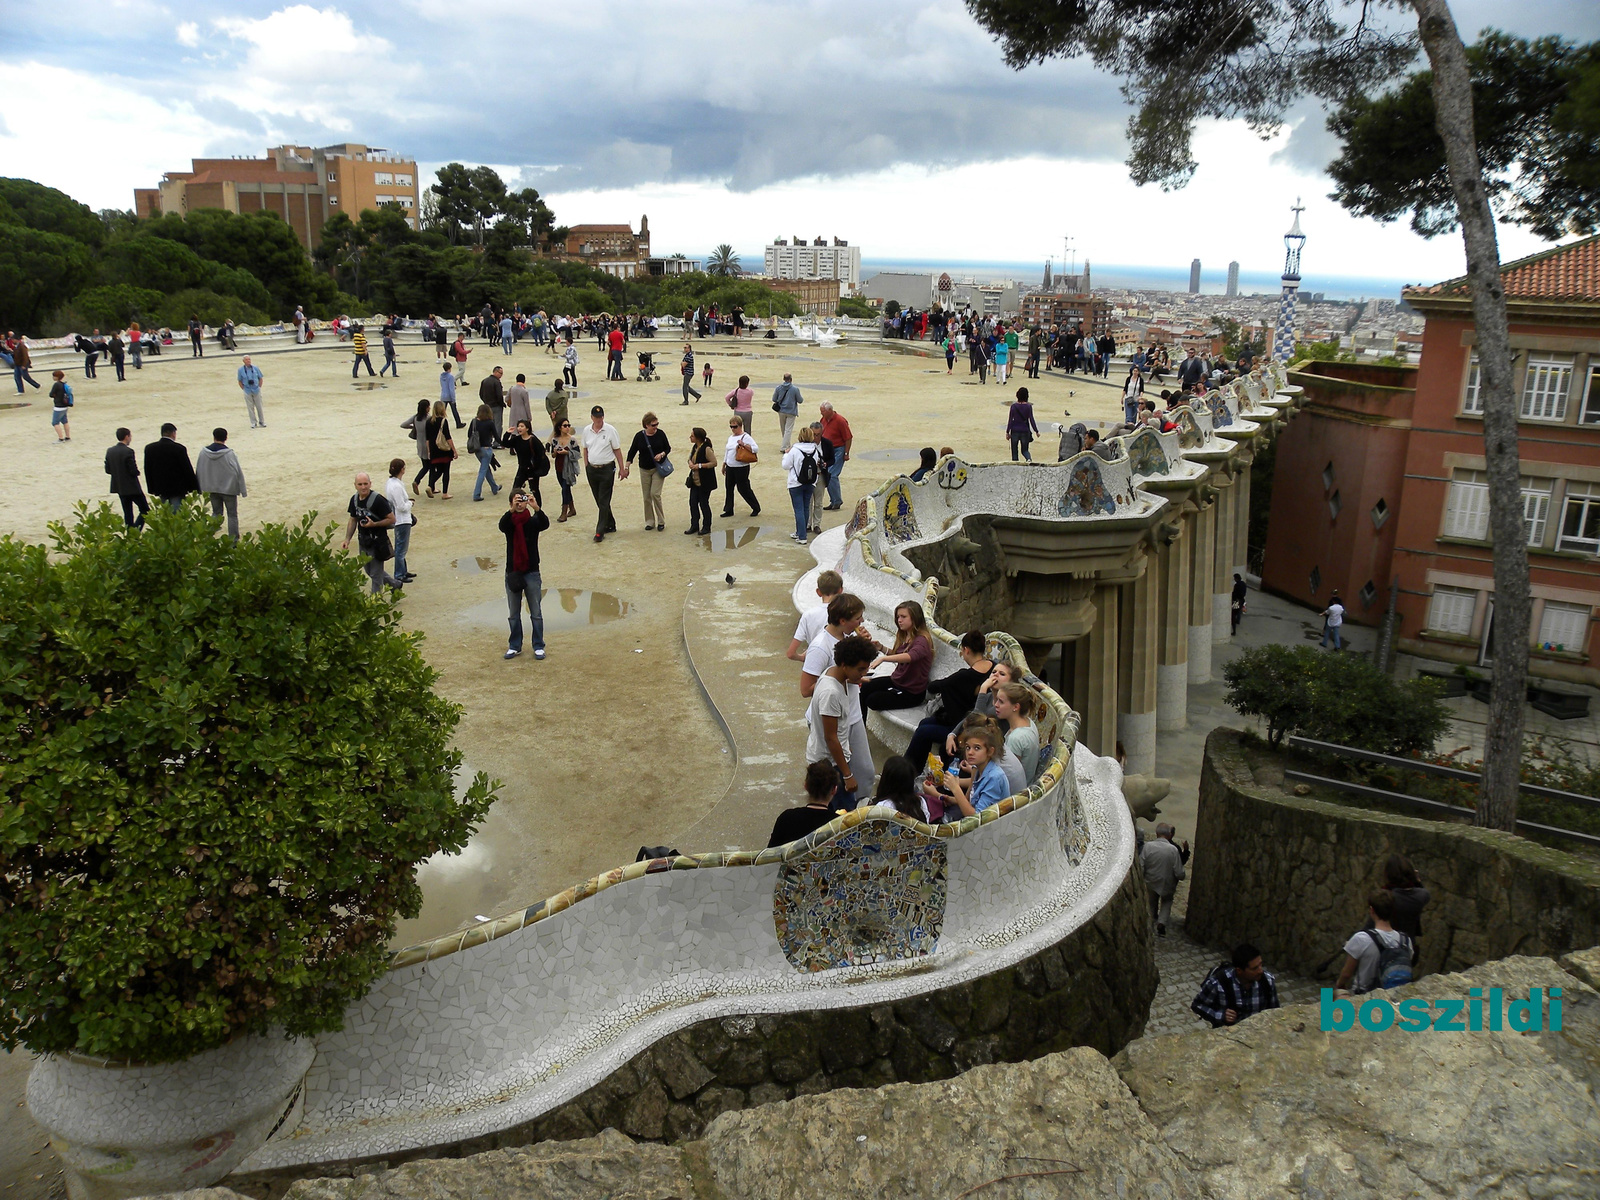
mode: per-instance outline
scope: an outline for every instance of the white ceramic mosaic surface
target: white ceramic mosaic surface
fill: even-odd
[[[670,871],[619,884],[515,933],[426,963],[393,971],[348,1015],[346,1030],[317,1039],[299,1127],[270,1141],[242,1165],[250,1170],[367,1156],[479,1136],[533,1118],[588,1088],[665,1034],[710,1017],[888,1003],[990,974],[1056,943],[1093,916],[1116,891],[1132,862],[1133,836],[1116,764],[1080,749],[1052,794],[948,842],[948,902],[938,949],[928,958],[801,974],[785,959],[774,932],[771,903],[778,865]],[[1055,828],[1057,805],[1077,791],[1090,844],[1079,866],[1070,868]]]

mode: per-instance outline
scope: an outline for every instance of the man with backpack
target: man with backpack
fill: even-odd
[[[1207,975],[1191,1007],[1193,1012],[1216,1028],[1233,1025],[1250,1015],[1281,1006],[1274,976],[1265,970],[1259,950],[1250,943],[1241,943],[1233,948],[1229,962],[1221,963]]]
[[[1378,889],[1369,893],[1368,902],[1372,928],[1357,930],[1345,944],[1346,960],[1335,985],[1335,994],[1362,994],[1379,988],[1390,989],[1413,982],[1413,946],[1411,938],[1393,928],[1394,898],[1390,890]]]

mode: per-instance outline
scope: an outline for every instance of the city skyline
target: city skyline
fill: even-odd
[[[1084,62],[1052,62],[1015,73],[957,0],[890,4],[871,13],[835,0],[739,11],[710,24],[678,4],[639,10],[604,1],[587,12],[577,40],[607,46],[605,55],[574,54],[572,39],[545,37],[536,12],[499,15],[492,43],[424,6],[237,3],[223,16],[198,20],[153,0],[123,0],[113,23],[89,0],[14,0],[0,60],[0,150],[12,171],[61,189],[95,207],[131,208],[133,191],[196,158],[259,153],[262,145],[364,142],[416,159],[424,181],[448,160],[495,166],[512,186],[537,186],[565,224],[619,222],[650,211],[662,251],[702,256],[722,241],[751,253],[777,235],[824,229],[881,258],[939,257],[1044,263],[1070,235],[1080,257],[1141,267],[1238,260],[1246,273],[1272,270],[1281,256],[1279,221],[1296,195],[1306,195],[1311,275],[1323,264],[1381,263],[1388,279],[1430,283],[1460,274],[1464,259],[1458,235],[1422,240],[1406,226],[1356,218],[1326,198],[1332,186],[1322,169],[1337,149],[1314,105],[1293,109],[1289,126],[1264,142],[1239,123],[1203,122],[1196,133],[1194,182],[1174,194],[1132,185],[1124,162],[1127,110],[1113,81]],[[1492,23],[1524,36],[1600,37],[1600,7],[1574,0],[1533,0],[1511,11],[1474,0],[1452,6],[1465,37]],[[483,120],[503,96],[507,69],[528,80],[518,97],[539,120]],[[1502,227],[1501,259],[1510,260],[1546,245],[1519,228]],[[517,44],[515,67],[493,48]]]

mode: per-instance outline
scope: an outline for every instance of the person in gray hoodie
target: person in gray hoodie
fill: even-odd
[[[239,539],[237,498],[248,495],[244,475],[234,450],[226,444],[228,433],[225,428],[219,427],[213,430],[214,441],[199,452],[196,469],[199,490],[208,496],[214,516],[220,517],[226,512],[229,534],[236,543]]]

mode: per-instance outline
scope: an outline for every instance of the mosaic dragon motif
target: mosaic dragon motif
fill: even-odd
[[[1089,457],[1078,460],[1072,471],[1066,491],[1059,503],[1059,514],[1064,517],[1085,517],[1103,513],[1108,515],[1116,513],[1116,502],[1105,484],[1098,459]]]
[[[1190,449],[1202,447],[1206,440],[1206,435],[1200,428],[1192,413],[1186,409],[1179,409],[1176,414],[1176,421],[1179,431],[1179,444],[1181,449]]]
[[[782,952],[797,970],[808,972],[925,956],[936,948],[947,903],[947,859],[945,842],[895,821],[868,820],[783,865],[773,896],[775,929]]]
[[[1233,424],[1233,418],[1223,395],[1219,390],[1208,394],[1206,402],[1213,417],[1213,428],[1222,428]]]
[[[1127,444],[1131,470],[1136,475],[1141,476],[1168,475],[1171,467],[1159,437],[1152,429],[1138,431]]]
[[[920,535],[907,482],[902,481],[887,493],[883,500],[882,528],[885,540],[896,543],[904,543],[917,539]]]
[[[847,524],[845,530],[845,537],[847,541],[861,531],[867,524],[869,517],[869,500],[864,497],[859,500],[854,512]]]

